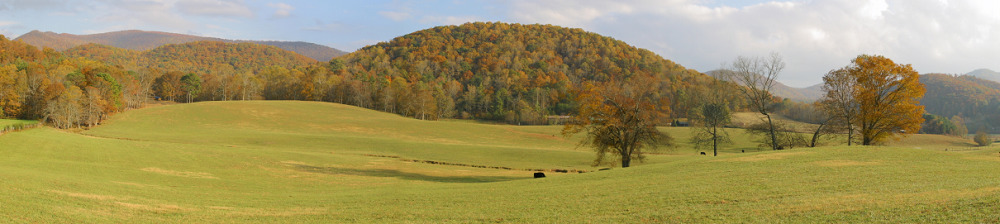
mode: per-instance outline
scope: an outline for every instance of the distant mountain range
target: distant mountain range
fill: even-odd
[[[799,88],[791,87],[779,82],[775,82],[772,88],[772,94],[776,96],[789,99],[794,101],[805,102],[812,102],[817,100],[823,96],[821,89],[822,83],[811,86],[804,88]],[[704,73],[713,77],[718,77],[717,72],[718,74],[719,70],[713,70]],[[743,82],[738,84],[743,85]]]
[[[821,89],[822,83],[804,88],[789,87],[779,82],[776,82],[772,93],[777,96],[803,102],[811,102],[820,99],[824,94]],[[993,82],[1000,83],[1000,73],[989,69],[978,69],[964,75],[956,76],[950,76],[959,80],[965,80],[967,85],[960,85],[953,87],[940,87],[944,89],[950,89],[960,86],[964,86],[970,88],[980,88],[982,86],[987,89],[992,89],[996,86]],[[944,79],[945,75],[935,74],[931,74],[934,78],[928,79],[924,79],[929,74],[922,75],[921,82],[930,87],[939,88],[937,80]],[[928,90],[928,96],[937,92]],[[967,80],[978,80],[980,82],[970,82]],[[958,81],[949,81],[946,83],[955,83]],[[975,87],[969,86],[974,84]],[[992,81],[990,82],[982,82],[984,81]],[[972,77],[979,78],[974,79]],[[710,73],[715,71],[710,71]]]
[[[112,32],[87,35],[79,35],[49,32],[43,32],[35,30],[25,34],[15,39],[39,47],[48,47],[59,51],[63,51],[78,46],[93,43],[107,45],[132,50],[145,51],[169,44],[180,44],[199,41],[217,41],[229,43],[254,43],[273,46],[309,57],[319,61],[328,61],[335,57],[346,54],[346,52],[333,48],[317,44],[305,42],[234,40],[163,32],[132,30]]]
[[[966,75],[975,77],[996,82],[1000,82],[1000,72],[998,72],[988,69],[978,69],[973,71],[966,74]]]

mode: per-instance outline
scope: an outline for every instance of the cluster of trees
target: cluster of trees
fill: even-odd
[[[896,64],[890,59],[883,56],[873,55],[861,55],[852,60],[852,64],[830,72],[824,76],[824,82],[823,91],[827,93],[820,102],[824,111],[831,115],[833,122],[838,125],[830,127],[840,127],[848,131],[848,143],[853,142],[854,132],[859,131],[862,145],[870,145],[883,142],[894,136],[917,133],[924,121],[922,116],[925,112],[923,106],[918,105],[918,101],[925,93],[924,85],[919,82],[919,74],[909,65]]]
[[[924,122],[921,126],[920,133],[929,134],[940,134],[964,137],[968,134],[968,129],[963,118],[957,115],[953,116],[950,118],[943,117],[931,114],[923,114]]]
[[[347,103],[391,112],[400,107],[397,92],[395,81],[408,85],[410,94],[428,97],[410,97],[419,105],[425,104],[437,107],[436,113],[427,114],[432,118],[457,117],[471,119],[491,120],[520,124],[545,124],[545,115],[565,115],[574,113],[578,105],[574,90],[587,81],[606,82],[633,77],[654,77],[659,87],[654,93],[670,100],[671,118],[684,118],[698,103],[712,78],[669,61],[647,50],[636,48],[623,42],[578,29],[571,29],[548,25],[529,25],[498,23],[469,23],[458,26],[443,26],[415,32],[386,42],[366,47],[331,62],[336,69],[342,64],[347,75],[343,79],[358,83],[351,88],[358,90],[355,98]],[[732,99],[735,105],[742,100]]]
[[[218,42],[197,42],[164,46],[148,51],[140,52],[93,44],[74,47],[64,53],[70,57],[84,57],[107,62],[138,74],[143,93],[165,100],[181,102],[215,100],[312,100],[342,103],[425,119],[457,118],[491,120],[515,124],[546,124],[546,115],[565,115],[575,113],[578,106],[575,89],[590,81],[605,82],[631,77],[653,77],[660,87],[654,91],[659,97],[673,99],[665,104],[672,108],[670,118],[685,118],[698,106],[712,78],[664,59],[647,50],[635,48],[620,41],[581,30],[545,25],[528,25],[497,23],[469,23],[459,26],[444,26],[420,31],[361,49],[351,54],[323,63],[310,63],[309,59],[273,47],[249,44],[230,44]],[[180,78],[192,74],[198,77],[200,87],[186,90]],[[743,100],[735,97],[727,100],[731,108],[738,108]]]
[[[1000,123],[1000,83],[982,79],[973,76],[963,75],[929,74],[920,76],[920,82],[926,84],[927,94],[921,101],[921,105],[925,106],[927,112],[944,117],[961,116],[971,130],[983,129],[988,132],[996,133]]]
[[[21,119],[44,120],[57,127],[64,128],[96,125],[110,114],[131,108],[137,105],[125,103],[131,100],[127,94],[137,90],[134,74],[115,66],[110,66],[104,63],[83,58],[68,58],[50,49],[40,50],[24,43],[11,41],[0,35],[0,117],[12,117]]]

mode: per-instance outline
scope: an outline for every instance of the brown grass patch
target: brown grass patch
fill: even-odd
[[[733,158],[715,160],[718,161],[725,161],[729,162],[733,161],[748,162],[754,162],[758,161],[771,160],[784,159],[785,157],[809,154],[809,152],[798,152],[790,152],[772,153],[749,156]]]
[[[864,162],[860,161],[846,160],[828,160],[824,161],[817,161],[812,163],[818,166],[829,167],[857,166],[877,165],[881,163],[880,162],[872,161]]]
[[[169,205],[165,204],[157,205],[150,205],[138,204],[122,202],[115,202],[115,204],[131,209],[148,211],[159,212],[172,212],[189,211],[193,209],[184,208],[176,205]]]
[[[989,161],[993,161],[1000,162],[1000,155],[994,155],[992,154],[988,156],[972,156],[964,157],[964,159],[970,160]]]
[[[157,185],[155,185],[144,184],[129,182],[123,182],[115,181],[111,181],[111,183],[126,185],[138,187],[153,187]]]
[[[504,130],[517,134],[532,138],[548,140],[564,140],[563,138],[555,135],[545,134],[527,132],[516,130],[513,128],[509,127],[505,127]]]
[[[114,196],[106,195],[87,194],[83,193],[68,192],[64,191],[53,190],[49,190],[49,192],[57,193],[60,194],[72,197],[89,199],[105,201],[108,200],[123,200],[122,198]]]
[[[250,216],[272,216],[283,217],[305,215],[315,215],[328,214],[329,209],[323,208],[300,208],[278,209],[271,209],[249,208],[240,208],[234,210],[231,214]],[[234,209],[226,209],[228,210],[232,210]]]
[[[203,172],[195,172],[181,171],[167,170],[154,167],[150,167],[141,169],[143,171],[167,175],[192,178],[215,179],[219,179],[211,174]]]

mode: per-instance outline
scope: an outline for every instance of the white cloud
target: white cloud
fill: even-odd
[[[106,25],[98,30],[92,30],[86,31],[96,33],[114,31],[125,29],[156,29],[161,31],[176,32],[183,32],[198,26],[196,23],[191,21],[186,17],[174,11],[175,6],[172,2],[154,1],[120,1],[98,6],[93,11],[101,13],[94,17],[97,23]]]
[[[242,1],[212,0],[179,0],[175,6],[180,12],[191,15],[228,17],[239,17],[252,18],[254,15],[248,6]]]
[[[0,21],[0,27],[7,26],[15,25],[19,23],[18,22],[12,21]]]
[[[295,9],[293,6],[283,3],[267,3],[268,7],[274,8],[275,10],[274,14],[272,16],[275,18],[282,18],[291,16],[291,12]]]
[[[421,23],[439,25],[458,25],[463,24],[469,22],[479,21],[481,18],[474,16],[424,16],[420,21]]]
[[[386,11],[379,11],[378,14],[382,16],[390,19],[394,21],[403,21],[410,18],[411,17],[410,13],[406,12]]]
[[[788,65],[780,80],[795,86],[806,86],[821,82],[820,77],[828,71],[848,64],[852,58],[860,54],[880,54],[891,58],[898,63],[911,64],[921,73],[937,72],[962,73],[989,66],[997,66],[995,53],[1000,51],[1000,14],[994,12],[1000,5],[1000,1],[976,0],[965,1],[911,0],[823,0],[761,3],[737,8],[722,6],[705,6],[701,0],[665,0],[597,1],[557,0],[549,1],[513,0],[509,14],[515,22],[550,24],[581,28],[618,39],[639,47],[646,48],[685,66],[703,71],[717,69],[722,62],[730,61],[739,55],[765,55],[772,51],[782,53]]]

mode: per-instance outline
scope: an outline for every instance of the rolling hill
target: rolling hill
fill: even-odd
[[[686,113],[701,102],[697,97],[708,91],[712,78],[663,58],[648,50],[635,47],[619,40],[578,29],[536,24],[532,25],[476,22],[453,26],[441,26],[414,32],[389,41],[365,47],[335,60],[334,64],[343,62],[346,72],[362,80],[379,80],[373,86],[389,86],[388,81],[401,85],[423,86],[434,91],[450,89],[456,90],[455,94],[449,93],[458,117],[502,121],[513,123],[544,124],[544,115],[563,115],[573,113],[575,103],[573,90],[586,82],[605,82],[615,80],[646,78],[657,80],[661,87],[658,94],[669,99],[674,117],[688,117]]]
[[[325,46],[306,42],[262,41],[233,40],[163,32],[131,30],[85,35],[79,35],[49,32],[43,32],[35,30],[25,34],[15,39],[39,47],[48,47],[60,51],[66,50],[78,46],[93,43],[117,47],[131,50],[144,51],[170,44],[180,44],[199,41],[215,41],[231,43],[255,43],[277,47],[304,55],[319,61],[328,61],[333,58],[345,54],[345,52]]]
[[[220,68],[236,71],[258,71],[269,66],[279,66],[291,68],[317,62],[312,59],[299,54],[272,46],[250,43],[229,43],[213,41],[198,41],[181,44],[169,44],[145,51],[137,51],[97,44],[86,44],[71,48],[64,51],[65,55],[72,57],[82,57],[128,67],[132,65],[145,68],[155,68],[161,71],[171,71],[213,73],[221,72]]]
[[[927,91],[920,103],[925,106],[925,110],[929,113],[949,118],[958,115],[965,119],[970,132],[975,132],[981,128],[992,133],[998,133],[1000,125],[1000,83],[968,75],[962,75],[958,76],[941,74],[926,74],[920,76],[920,82],[924,84]]]
[[[823,93],[821,89],[822,83],[811,86],[804,88],[797,88],[788,86],[780,82],[775,81],[772,90],[772,94],[777,97],[786,98],[794,101],[803,102],[812,102],[817,100],[823,96]],[[719,70],[713,70],[704,73],[713,77],[717,77],[719,73]],[[743,82],[738,84],[743,85]]]
[[[966,74],[966,75],[975,77],[996,82],[1000,82],[1000,72],[998,72],[988,69],[977,69],[973,71]]]
[[[519,126],[483,124],[466,121],[420,121],[391,114],[332,103],[285,101],[247,101],[243,102],[208,102],[150,107],[115,115],[104,125],[77,133],[45,127],[0,135],[0,192],[0,222],[155,222],[160,223],[225,222],[250,222],[254,223],[299,222],[339,223],[350,222],[431,223],[454,222],[573,223],[704,222],[995,222],[1000,203],[1000,179],[988,178],[1000,165],[995,149],[956,151],[968,143],[948,143],[958,138],[913,136],[908,140],[919,144],[878,147],[840,146],[746,153],[727,147],[719,157],[700,156],[687,145],[649,156],[647,162],[631,168],[600,171],[588,166],[594,152],[574,147],[577,139],[559,136],[559,126]],[[676,138],[685,139],[690,132],[688,128],[663,128]],[[523,169],[544,169],[548,178],[530,179],[531,172]],[[557,173],[553,169],[581,169],[587,173]],[[748,141],[735,132],[737,145]]]

